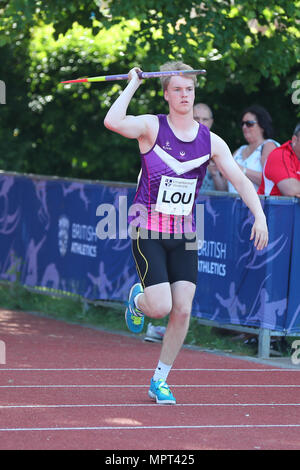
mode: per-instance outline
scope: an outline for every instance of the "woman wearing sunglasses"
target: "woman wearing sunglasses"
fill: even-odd
[[[244,173],[251,181],[256,189],[257,190],[260,185],[262,177],[262,171],[267,158],[270,152],[281,144],[271,138],[273,134],[272,121],[270,114],[261,106],[253,105],[243,110],[241,124],[244,137],[247,142],[247,145],[243,145],[234,152],[233,157]],[[228,192],[235,193],[237,192],[233,185],[228,181]]]

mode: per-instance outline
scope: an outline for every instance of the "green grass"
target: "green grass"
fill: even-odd
[[[120,332],[128,332],[124,319],[124,306],[120,304],[116,304],[112,307],[89,303],[76,296],[67,296],[47,295],[44,293],[34,292],[22,286],[18,283],[2,283],[0,286],[0,307],[12,310],[19,310],[37,313],[68,322],[92,326],[111,331]],[[192,316],[189,330],[184,344],[211,350],[217,350],[234,354],[253,356],[257,356],[257,344],[246,344],[242,334],[236,332],[199,324],[198,319]],[[286,356],[291,355],[291,350],[290,346],[294,338],[280,338],[278,342],[281,354]],[[155,325],[166,325],[167,319],[160,321],[151,319],[151,323]],[[146,318],[144,330],[145,331],[150,320]]]

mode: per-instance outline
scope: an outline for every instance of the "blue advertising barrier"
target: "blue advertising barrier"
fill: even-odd
[[[250,239],[251,228],[254,220],[252,215],[240,198],[227,196],[201,196],[199,202],[205,202],[205,230],[203,247],[199,249],[198,274],[198,282],[193,311],[194,315],[224,324],[231,324],[258,327],[281,331],[288,330],[287,318],[287,312],[292,244],[294,233],[295,201],[290,199],[263,199],[262,203],[267,217],[270,237],[268,246],[263,251],[258,251]],[[300,295],[295,291],[294,303],[299,305]]]
[[[288,305],[287,311],[286,326],[287,330],[289,334],[300,331],[300,203],[295,205],[295,211],[294,224],[293,237],[291,251],[291,266],[289,280]]]
[[[136,281],[136,274],[130,250],[130,240],[99,240],[95,231],[99,218],[96,214],[97,207],[102,203],[117,205],[120,196],[126,196],[130,202],[134,192],[133,188],[108,186],[104,184],[91,184],[79,181],[16,176],[1,174],[0,182],[0,279],[11,281],[18,280],[21,284],[32,287],[42,287],[79,295],[90,300],[99,299],[124,300],[132,283]]]
[[[133,201],[135,190],[134,185],[41,177],[37,176],[0,173],[0,279],[11,282],[18,281],[23,285],[78,295],[90,301],[99,300],[125,302],[132,284],[138,280],[131,250],[131,241],[127,234],[127,213]],[[262,251],[257,251],[249,239],[253,218],[250,212],[238,197],[221,194],[201,194],[197,202],[204,205],[204,241],[199,245],[198,256],[199,277],[192,314],[197,317],[223,323],[253,326],[281,331],[300,332],[300,300],[299,277],[300,246],[299,238],[300,218],[299,203],[293,199],[279,198],[262,199],[270,231],[270,241],[268,247]]]

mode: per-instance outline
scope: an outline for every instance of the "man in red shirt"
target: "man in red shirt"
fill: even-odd
[[[300,197],[300,123],[298,123],[295,129],[291,140],[286,142],[272,151],[269,155],[264,168],[261,184],[258,190],[258,194],[269,196],[281,196]]]

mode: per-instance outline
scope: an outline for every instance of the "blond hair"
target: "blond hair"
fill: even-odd
[[[194,69],[190,66],[180,61],[170,61],[160,66],[160,71],[165,71],[184,70],[192,70]],[[162,76],[164,77],[160,77],[161,84],[162,86],[164,92],[168,86],[169,83],[172,76]],[[188,78],[191,78],[194,82],[195,88],[197,84],[197,82],[196,75],[188,75]]]

